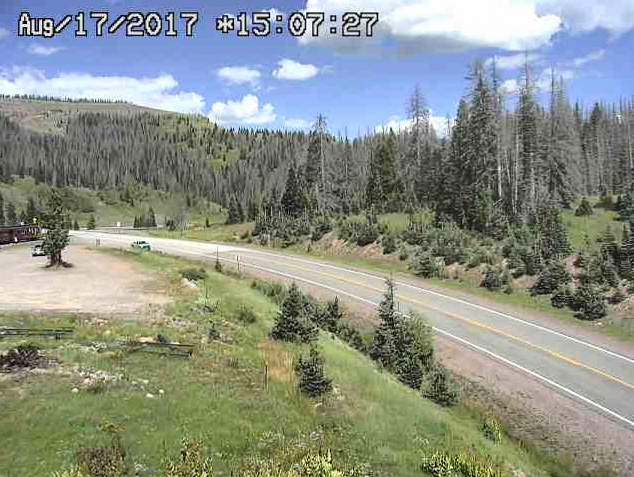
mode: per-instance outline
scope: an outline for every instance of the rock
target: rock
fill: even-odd
[[[163,389],[159,389],[159,394],[162,394],[160,395],[164,394],[164,390]]]
[[[146,398],[150,398],[151,399],[155,397],[153,394],[149,393],[147,393],[146,396]]]
[[[148,385],[149,384],[149,380],[144,379],[140,381],[145,385]]]
[[[77,394],[79,391],[79,389],[75,387],[76,388],[73,388],[71,392],[75,394]]]

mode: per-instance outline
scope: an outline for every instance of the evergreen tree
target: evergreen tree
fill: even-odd
[[[534,88],[530,74],[530,66],[526,63],[524,74],[524,83],[520,93],[518,119],[519,153],[522,173],[521,180],[521,207],[526,212],[536,211],[537,204],[538,180],[539,176],[538,171],[539,166],[538,161],[539,144],[538,133],[538,106],[535,100],[533,92]]]
[[[386,279],[386,289],[378,311],[380,323],[375,332],[373,343],[370,352],[371,357],[387,369],[391,370],[395,369],[397,348],[396,337],[396,329],[397,315],[395,297],[395,285],[391,278]]]
[[[2,194],[0,191],[0,227],[5,225],[5,221],[4,204],[4,199]]]
[[[43,242],[43,248],[49,259],[49,266],[62,265],[62,252],[69,242],[69,235],[66,226],[66,218],[62,204],[62,199],[59,190],[55,188],[51,190],[47,203],[47,205],[43,219],[43,226],[46,230],[46,234]]]
[[[34,219],[39,220],[39,215],[35,203],[34,198],[30,197],[28,199],[26,211],[26,223],[30,224],[34,224]]]
[[[569,283],[571,279],[570,275],[567,271],[563,262],[556,260],[552,260],[540,274],[537,280],[531,289],[531,294],[538,295],[551,294],[560,287]]]
[[[389,201],[391,197],[396,191],[397,184],[396,161],[396,138],[394,133],[391,129],[390,132],[381,136],[379,147],[376,156],[377,158],[379,179],[381,187],[380,186],[381,201]]]
[[[8,225],[15,225],[18,223],[18,219],[15,206],[12,202],[8,202],[6,206],[6,214],[5,212],[7,226]]]
[[[583,285],[574,292],[571,307],[575,312],[575,317],[584,320],[594,320],[602,318],[607,314],[607,307],[605,303],[605,296],[598,288],[592,285]]]
[[[78,223],[76,218],[73,223],[73,230],[78,231],[76,230],[80,230],[79,224]]]
[[[367,210],[373,210],[377,209],[382,210],[383,204],[382,205],[383,195],[381,188],[380,167],[374,155],[370,158],[370,170],[367,179],[365,195],[365,205]]]
[[[155,214],[155,213],[152,207],[150,205],[148,213],[148,221],[147,226],[150,227],[155,228],[157,225]]]
[[[88,229],[86,230],[94,230],[96,227],[96,222],[95,218],[93,214],[92,213],[89,217],[86,228]]]
[[[301,391],[312,398],[316,398],[328,393],[332,390],[332,380],[325,375],[324,367],[325,361],[323,355],[318,351],[316,347],[311,346],[308,359],[304,358],[304,356],[300,356],[299,361],[296,366],[295,370],[300,379],[299,386]]]
[[[326,305],[322,325],[325,330],[333,333],[337,333],[343,316],[343,311],[339,301],[338,297],[335,297],[334,301],[329,301]]]
[[[424,383],[422,387],[422,392],[423,396],[431,399],[439,405],[447,407],[452,406],[458,403],[459,397],[455,384],[452,379],[450,371],[441,364],[436,364],[432,370],[427,375]]]
[[[288,172],[285,189],[281,202],[285,214],[295,218],[299,217],[304,211],[306,205],[305,202],[305,198],[303,190],[296,172],[295,166],[292,162]]]
[[[593,214],[593,209],[591,205],[585,196],[584,196],[581,201],[579,206],[575,211],[575,215],[578,216],[588,216]]]
[[[305,310],[304,298],[296,284],[294,282],[289,289],[280,311],[275,319],[275,324],[271,332],[271,337],[278,340],[297,342],[310,342],[316,340],[318,333],[318,329],[306,315]]]
[[[228,225],[240,223],[240,213],[238,208],[238,204],[236,199],[233,195],[230,200],[230,201],[226,223]]]

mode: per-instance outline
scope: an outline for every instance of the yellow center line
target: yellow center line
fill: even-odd
[[[569,357],[530,342],[522,338],[515,336],[491,326],[438,308],[423,302],[408,297],[400,296],[400,300],[409,302],[435,311],[442,314],[462,321],[520,343],[526,346],[545,353],[559,360],[567,363],[571,365],[585,369],[630,389],[634,390],[634,385],[624,381],[612,375],[594,367],[587,365]],[[284,266],[300,270],[314,274],[322,275],[338,281],[346,282],[350,284],[378,292],[383,293],[383,289],[355,280],[325,272],[311,269],[294,264],[284,263]],[[273,263],[278,263],[277,261],[258,257],[258,260]]]

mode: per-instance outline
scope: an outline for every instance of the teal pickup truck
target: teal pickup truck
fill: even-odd
[[[145,241],[136,241],[132,243],[131,247],[142,251],[150,251],[151,247],[149,243]]]

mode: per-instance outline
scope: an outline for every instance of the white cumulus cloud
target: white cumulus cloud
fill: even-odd
[[[305,11],[324,11],[326,15],[335,14],[340,18],[343,13],[351,11],[379,12],[380,22],[375,26],[373,38],[366,37],[364,22],[361,26],[362,38],[342,38],[341,34],[331,35],[323,24],[319,38],[307,34],[299,39],[301,44],[319,44],[330,45],[340,50],[359,51],[375,48],[396,46],[399,52],[416,53],[458,51],[486,47],[492,47],[512,51],[533,50],[550,43],[556,33],[564,31],[574,34],[602,29],[614,35],[619,35],[634,29],[634,1],[630,0],[413,0],[306,0]]]
[[[217,102],[213,104],[209,115],[209,119],[214,122],[221,124],[236,125],[262,125],[276,121],[276,116],[273,105],[268,103],[260,107],[259,99],[256,95],[248,94],[238,101]]]
[[[537,12],[542,13],[555,14],[562,19],[567,30],[573,33],[589,32],[599,29],[603,29],[614,35],[620,35],[634,28],[634,2],[629,0],[534,0],[537,5]]]
[[[525,65],[526,62],[533,63],[541,59],[541,55],[533,53],[522,53],[508,56],[496,56],[495,59],[497,69],[502,70],[511,70],[521,68]],[[486,66],[490,66],[494,60],[490,57],[485,63]]]
[[[601,49],[590,53],[582,57],[575,58],[571,63],[574,67],[579,67],[583,66],[588,63],[593,61],[597,61],[603,58],[605,54],[605,50]]]
[[[51,77],[47,77],[44,71],[26,67],[13,67],[0,70],[0,94],[22,94],[47,95],[58,97],[118,100],[124,100],[138,105],[177,112],[203,114],[205,106],[205,102],[202,96],[196,93],[177,91],[178,83],[171,75],[165,74],[152,78],[138,78],[122,76],[96,76],[86,73],[63,72]]]
[[[403,132],[408,130],[412,127],[413,121],[410,119],[402,119],[396,115],[389,118],[386,124],[377,126],[375,129],[376,133],[388,132],[389,130],[393,130],[395,132]],[[442,138],[446,136],[448,125],[447,117],[438,116],[434,116],[430,110],[430,124],[433,128],[437,136]],[[449,119],[450,123],[452,123],[453,119]]]
[[[311,127],[312,123],[309,121],[302,119],[295,119],[291,118],[289,119],[285,119],[284,123],[285,127],[286,127],[290,129],[307,129]]]
[[[228,66],[219,69],[217,73],[219,78],[223,81],[229,84],[234,85],[249,84],[253,87],[257,86],[261,77],[260,71],[244,66]]]
[[[305,44],[322,42],[351,48],[374,45],[383,40],[395,39],[402,50],[412,52],[456,51],[482,47],[495,47],[513,51],[531,50],[548,43],[553,35],[561,29],[561,19],[556,15],[547,13],[539,15],[536,10],[535,0],[326,0],[306,0],[306,10],[323,11],[328,15],[336,14],[340,17],[344,12],[353,11],[378,12],[380,19],[374,30],[374,38],[343,39],[338,35],[321,35],[315,38],[308,35],[301,38],[300,42]],[[365,37],[365,24],[362,22],[361,35]]]
[[[314,77],[320,73],[319,68],[311,64],[304,64],[288,59],[283,59],[278,62],[279,68],[273,71],[273,76],[279,79],[288,80],[306,80]]]
[[[64,48],[60,46],[49,46],[38,44],[30,44],[27,50],[29,52],[27,53],[42,56],[49,56],[63,50]]]

